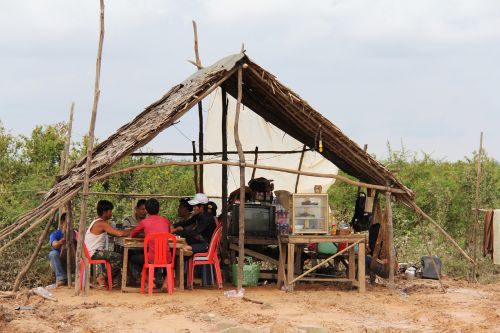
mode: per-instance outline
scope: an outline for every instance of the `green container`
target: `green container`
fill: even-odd
[[[243,286],[257,286],[258,280],[260,276],[260,265],[253,263],[251,257],[247,257],[243,269]],[[238,278],[238,264],[232,264],[232,281],[234,286],[237,286]]]
[[[331,242],[321,242],[323,243],[318,243],[318,253],[323,254],[334,254],[338,252],[338,250],[337,245]]]

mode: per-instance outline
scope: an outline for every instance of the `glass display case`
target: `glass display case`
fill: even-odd
[[[328,218],[329,214],[328,205],[328,194],[292,194],[292,219],[291,232],[294,234],[327,234],[329,231],[329,223]]]

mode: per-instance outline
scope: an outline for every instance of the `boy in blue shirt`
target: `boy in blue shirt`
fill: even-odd
[[[50,263],[51,268],[53,269],[56,275],[56,286],[58,287],[67,284],[67,277],[66,272],[61,262],[61,249],[66,242],[65,236],[63,232],[66,228],[66,213],[63,213],[60,218],[60,228],[50,234],[49,241],[51,248],[48,256]]]

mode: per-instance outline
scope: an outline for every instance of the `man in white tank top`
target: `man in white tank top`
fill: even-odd
[[[96,260],[103,259],[107,261],[111,264],[112,271],[112,275],[116,276],[122,268],[122,257],[120,253],[109,251],[106,247],[108,234],[113,236],[122,237],[128,236],[131,231],[129,230],[119,230],[112,227],[108,222],[112,216],[113,204],[106,200],[100,200],[97,205],[97,212],[98,218],[91,223],[85,234],[85,244],[91,258]],[[106,285],[105,270],[101,265],[98,265],[98,272],[99,274],[97,280],[99,284],[103,286]]]

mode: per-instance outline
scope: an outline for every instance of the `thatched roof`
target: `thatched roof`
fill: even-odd
[[[237,81],[235,73],[240,63],[249,64],[243,75],[243,103],[266,120],[298,140],[313,148],[320,128],[324,146],[323,155],[345,172],[365,182],[384,186],[388,185],[405,191],[395,195],[405,203],[411,203],[414,198],[414,193],[397,180],[395,176],[380,163],[374,159],[343,133],[336,126],[314,109],[297,94],[279,82],[276,77],[255,63],[244,53],[229,56],[208,67],[198,71],[183,82],[175,86],[156,102],[149,106],[134,119],[120,128],[115,133],[95,147],[91,167],[90,180],[103,174],[124,157],[148,143],[162,131],[170,126],[217,87],[222,85],[233,97],[237,98]],[[77,194],[81,189],[84,176],[85,156],[62,177],[47,193],[39,206],[22,216],[6,230],[0,231],[0,235],[28,226],[33,227]]]

